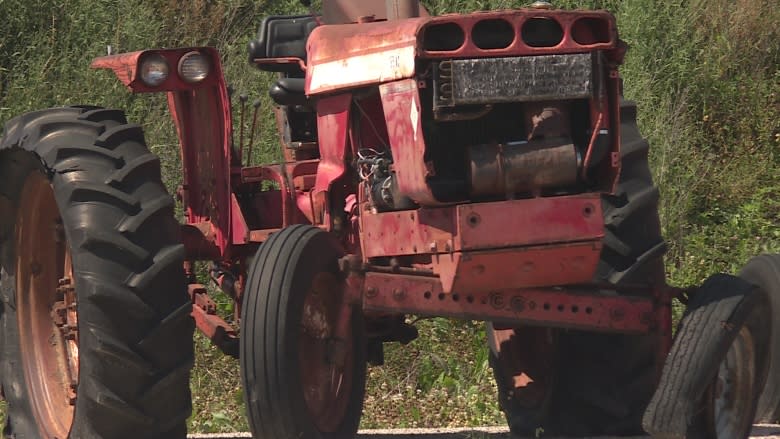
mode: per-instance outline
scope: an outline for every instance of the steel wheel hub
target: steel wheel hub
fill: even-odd
[[[301,382],[308,413],[318,430],[324,432],[335,432],[346,415],[350,398],[353,375],[353,339],[341,340],[334,337],[342,301],[341,284],[334,274],[328,273],[319,273],[315,277],[305,299],[301,324],[299,348],[299,356],[301,367]]]
[[[747,327],[743,327],[732,344],[724,360],[719,367],[717,377],[711,388],[709,398],[709,411],[711,418],[711,423],[716,437],[724,439],[738,437],[744,429],[746,423],[753,423],[749,416],[753,398],[756,393],[754,388],[756,368],[753,336]]]
[[[19,336],[24,374],[35,419],[39,421],[39,427],[47,438],[66,438],[71,428],[77,394],[79,367],[78,340],[78,319],[77,304],[70,251],[66,241],[62,222],[50,184],[42,174],[34,173],[27,180],[23,189],[16,225],[16,293]]]

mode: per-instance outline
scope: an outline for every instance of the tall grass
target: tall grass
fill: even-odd
[[[653,172],[662,191],[661,218],[670,249],[666,261],[671,283],[695,284],[714,271],[735,272],[752,254],[780,251],[780,29],[780,11],[774,0],[608,0],[556,1],[558,7],[606,8],[617,15],[621,36],[631,47],[622,70],[626,97],[639,103],[641,128],[651,142]],[[0,124],[19,113],[49,106],[90,103],[126,109],[131,120],[144,126],[151,149],[162,157],[166,182],[172,188],[180,181],[177,140],[162,95],[130,95],[110,73],[88,70],[89,61],[111,45],[116,52],[158,47],[213,45],[220,49],[227,78],[238,92],[261,98],[264,110],[271,108],[265,90],[270,79],[246,63],[245,46],[263,15],[304,11],[295,0],[124,0],[0,0]],[[388,346],[386,366],[370,370],[364,427],[470,425],[501,422],[487,360],[482,325],[436,319],[421,323],[421,338],[406,347]],[[217,353],[203,337],[197,337],[198,355],[192,383],[195,410],[189,426],[195,432],[246,430],[236,362]],[[430,12],[442,13],[518,7],[524,2],[504,0],[424,0]],[[267,116],[261,121],[261,156],[266,160],[278,159],[273,121]]]
[[[666,265],[672,282],[682,284],[698,283],[714,271],[736,272],[749,257],[758,253],[780,251],[780,47],[780,31],[776,25],[780,12],[773,1],[676,1],[626,0],[619,8],[618,17],[624,37],[631,46],[623,74],[626,79],[626,96],[640,102],[640,126],[652,142],[651,158],[656,180],[662,191],[661,214],[665,235],[670,244]]]

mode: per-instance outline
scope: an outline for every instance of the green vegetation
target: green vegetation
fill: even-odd
[[[661,217],[670,248],[666,263],[671,282],[677,285],[696,284],[715,271],[736,272],[752,254],[780,251],[780,67],[780,9],[773,0],[614,0],[570,1],[555,2],[560,7],[606,8],[617,14],[621,37],[631,45],[623,71],[626,97],[639,102],[641,128],[653,145],[652,160],[656,181],[662,188]],[[0,0],[0,123],[25,111],[51,106],[74,104],[95,104],[126,109],[131,120],[144,126],[151,149],[162,157],[166,182],[173,188],[179,183],[178,145],[163,95],[130,95],[110,73],[88,70],[89,61],[111,45],[115,52],[157,47],[213,45],[220,49],[228,81],[240,92],[262,99],[264,111],[271,107],[265,93],[269,78],[246,63],[245,46],[263,15],[303,11],[296,0],[127,0]],[[476,425],[504,422],[495,404],[495,392],[486,356],[483,326],[472,322],[420,321],[421,338],[405,347],[388,345],[386,366],[371,369],[364,427]],[[197,336],[198,355],[192,383],[195,409],[191,424],[192,431],[213,432],[246,429],[237,363],[214,350],[203,337]],[[526,2],[502,0],[431,0],[424,3],[435,13],[516,7]],[[267,116],[261,122],[260,152],[263,160],[278,160],[273,121]]]

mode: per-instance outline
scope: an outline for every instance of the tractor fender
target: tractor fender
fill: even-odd
[[[198,224],[201,230],[205,230],[217,248],[211,258],[218,259],[226,256],[234,234],[240,244],[247,233],[245,224],[230,187],[231,166],[241,165],[241,159],[232,148],[232,121],[230,99],[218,51],[211,47],[189,47],[183,48],[148,50],[98,57],[91,64],[91,68],[112,70],[118,79],[134,93],[146,93],[167,92],[168,104],[180,143],[183,173],[187,196],[186,217],[188,224]],[[194,52],[206,55],[210,62],[210,73],[200,82],[193,84],[185,82],[175,70],[183,58]],[[165,59],[171,70],[167,79],[157,86],[150,86],[143,81],[140,75],[144,62],[149,56]]]
[[[756,308],[766,306],[766,297],[754,286],[738,277],[724,274],[715,274],[707,279],[691,296],[678,328],[672,347],[665,360],[659,383],[643,417],[642,427],[655,438],[685,438],[689,428],[693,423],[698,407],[705,391],[715,378],[719,368],[738,333]],[[760,366],[758,384],[763,385],[766,374],[765,361],[759,361]]]

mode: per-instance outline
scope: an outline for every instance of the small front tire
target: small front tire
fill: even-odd
[[[365,386],[366,365],[362,318],[357,310],[351,310],[350,339],[340,340],[335,335],[342,307],[350,305],[344,303],[344,283],[338,267],[339,247],[330,234],[312,226],[294,225],[274,234],[261,246],[252,262],[243,299],[241,326],[240,360],[250,427],[256,439],[343,439],[355,436],[361,415]]]

